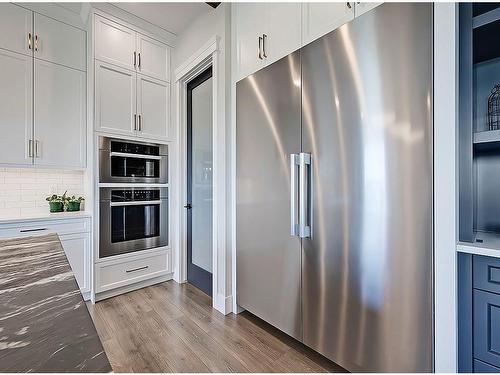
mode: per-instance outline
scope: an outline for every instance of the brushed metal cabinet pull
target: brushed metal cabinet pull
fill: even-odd
[[[142,270],[147,269],[150,267],[148,266],[144,266],[142,267],[136,268],[134,269],[126,270],[126,273],[129,273],[138,271]]]
[[[33,156],[33,141],[31,138],[28,142],[28,155],[31,159]]]
[[[37,228],[35,229],[22,229],[21,228],[20,233],[24,233],[33,232],[44,231],[48,229],[46,228]]]
[[[39,158],[40,157],[39,154],[39,143],[41,143],[37,140],[35,140],[35,158]]]
[[[35,51],[38,51],[38,35],[35,35],[35,39],[34,48]]]
[[[141,68],[141,54],[139,51],[138,56],[138,66],[140,70]]]
[[[298,193],[298,181],[297,168],[299,165],[299,161],[298,154],[290,154],[290,220],[290,234],[293,236],[298,236],[299,232],[298,231],[297,215],[298,209],[297,205]]]
[[[137,114],[134,114],[134,131],[138,130],[137,129]]]
[[[136,59],[137,55],[135,50],[133,53],[133,63],[135,69],[136,66]]]
[[[262,40],[263,57],[265,58],[269,57],[267,55],[266,49],[266,45],[267,35],[265,34],[263,34]]]
[[[263,59],[262,54],[262,45],[263,39],[260,35],[258,38],[258,58],[262,60]]]
[[[349,10],[350,9],[352,8],[352,7],[350,3],[351,2],[347,2],[346,4]]]
[[[138,130],[141,131],[142,131],[142,115],[138,115]]]
[[[28,47],[30,51],[32,48],[32,34],[30,33],[28,33]]]

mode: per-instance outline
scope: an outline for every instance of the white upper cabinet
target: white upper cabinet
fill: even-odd
[[[382,2],[356,2],[355,5],[355,16],[358,17],[384,3]]]
[[[32,142],[32,82],[33,60],[31,56],[24,55],[0,49],[0,127],[1,131],[0,142],[0,163],[18,165],[27,165],[32,164],[31,150]]]
[[[101,61],[95,61],[95,122],[96,130],[118,134],[127,135],[134,135],[137,126],[136,103],[136,73],[130,70],[121,68]]]
[[[34,56],[37,58],[85,71],[86,69],[86,33],[82,30],[39,14],[35,13],[34,20]]]
[[[233,6],[234,11],[233,15],[235,19],[236,51],[236,74],[238,79],[245,77],[264,66],[263,35],[268,35],[266,12],[266,3],[234,3]]]
[[[95,58],[124,68],[134,70],[137,63],[136,42],[136,32],[126,27],[102,17],[95,15]]]
[[[33,32],[32,27],[32,12],[19,6],[8,3],[0,3],[0,48],[9,50],[15,52],[32,55]]]
[[[302,45],[305,45],[322,36],[334,30],[344,24],[354,19],[354,2],[326,2],[322,3],[302,3]]]
[[[137,80],[137,112],[138,116],[137,133],[140,137],[159,139],[166,139],[168,135],[169,112],[170,94],[170,85],[162,81],[151,78],[146,76],[138,75]]]
[[[266,7],[268,23],[268,29],[269,35],[264,36],[264,49],[266,60],[266,64],[270,64],[276,61],[301,47],[301,3],[267,3]]]
[[[86,161],[86,76],[84,72],[41,60],[35,60],[34,122],[35,156],[35,164],[46,166],[85,167]]]
[[[136,64],[138,71],[142,74],[165,81],[169,81],[169,74],[170,48],[164,44],[144,35],[137,33],[137,64]]]

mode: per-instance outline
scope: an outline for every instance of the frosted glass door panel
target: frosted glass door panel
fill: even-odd
[[[212,179],[212,98],[212,78],[208,79],[192,90],[192,177],[192,263],[205,270],[212,273],[212,214],[213,210],[212,195],[213,188]]]

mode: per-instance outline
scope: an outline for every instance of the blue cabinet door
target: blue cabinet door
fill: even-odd
[[[483,256],[474,256],[473,261],[473,280],[474,288],[480,289],[488,291],[495,293],[500,293],[500,258],[495,258]]]
[[[482,361],[495,366],[500,367],[500,295],[495,294],[479,290],[474,290],[474,296],[473,300],[474,308],[474,357]]]
[[[478,360],[474,360],[474,372],[477,373],[500,373],[500,368],[493,366]]]

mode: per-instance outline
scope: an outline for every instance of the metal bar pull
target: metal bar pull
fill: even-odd
[[[30,51],[32,48],[32,37],[31,33],[28,33],[28,47]]]
[[[266,58],[268,57],[266,51],[266,45],[267,35],[265,34],[263,34],[262,39],[262,43],[263,57]]]
[[[310,216],[310,203],[311,193],[310,189],[311,185],[311,154],[301,152],[299,155],[299,238],[307,238],[311,236]]]
[[[260,35],[258,38],[258,58],[262,60],[263,59],[262,54],[262,45],[263,39]]]
[[[297,221],[298,217],[298,204],[297,206],[298,198],[298,176],[297,171],[299,164],[299,154],[290,154],[290,234],[293,236],[298,236],[298,225]]]

